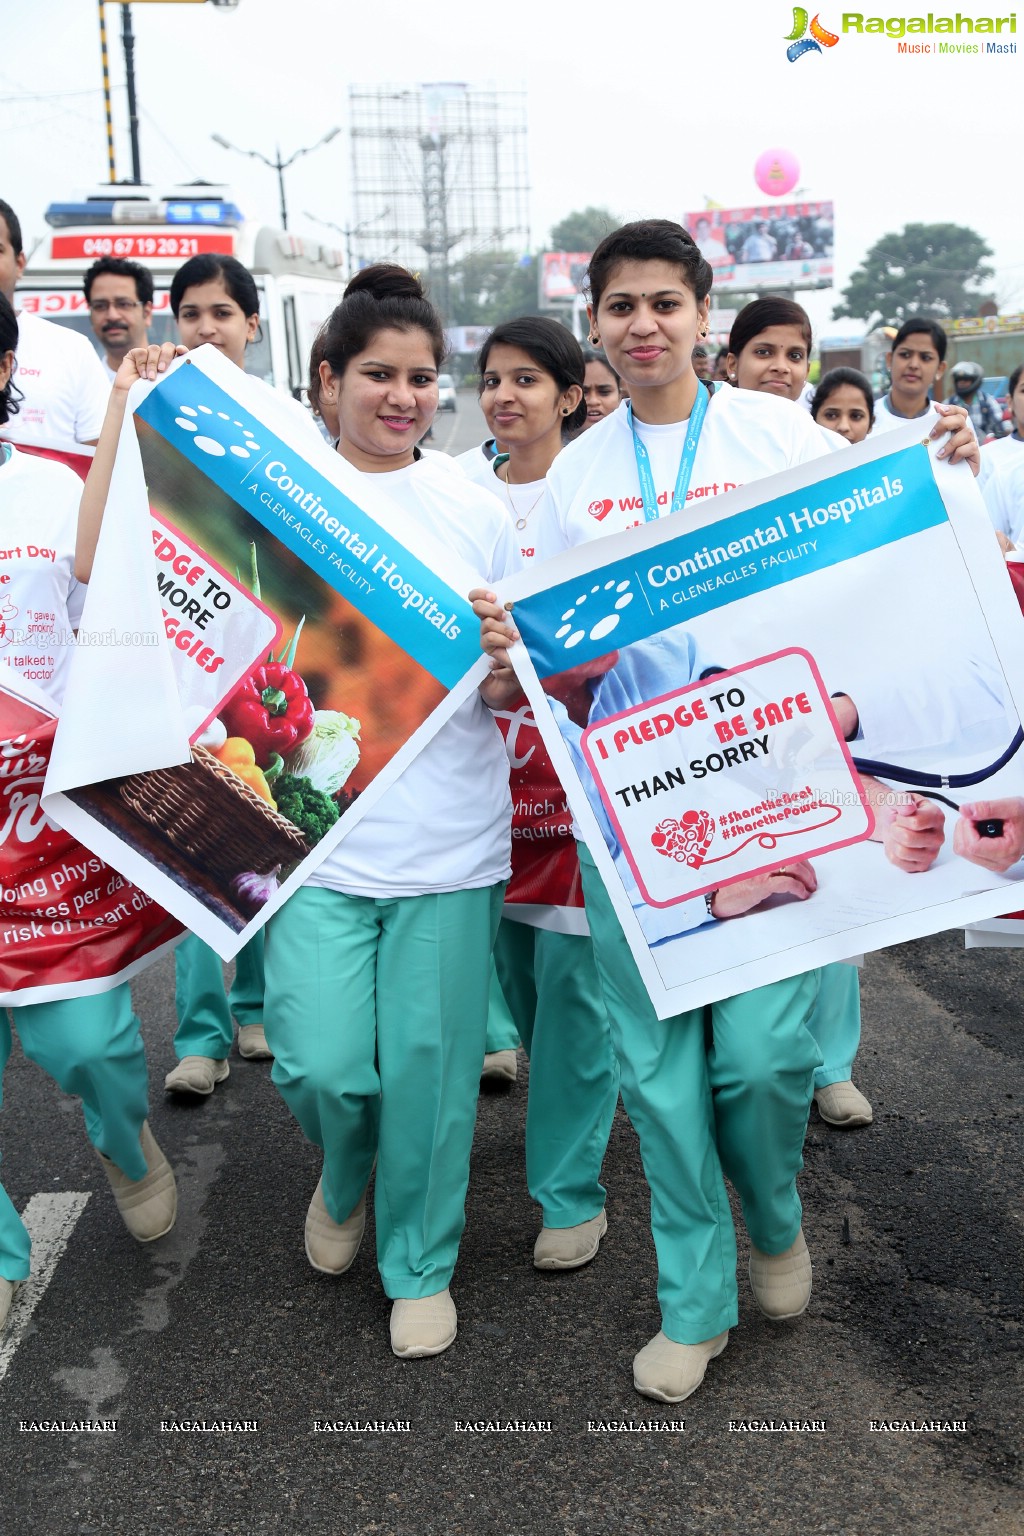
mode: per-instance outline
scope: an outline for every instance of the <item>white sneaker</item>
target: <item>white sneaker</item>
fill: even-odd
[[[757,1305],[767,1318],[778,1321],[796,1318],[805,1311],[810,1301],[812,1285],[812,1264],[801,1229],[792,1245],[784,1253],[777,1255],[765,1254],[752,1245],[748,1273],[751,1286]]]
[[[607,1231],[607,1218],[603,1209],[597,1216],[575,1226],[561,1229],[543,1227],[536,1241],[533,1256],[533,1267],[542,1270],[565,1270],[580,1267],[590,1262],[597,1254],[601,1240]]]
[[[98,1153],[114,1194],[120,1214],[131,1235],[143,1243],[153,1241],[166,1234],[174,1225],[177,1208],[177,1190],[173,1172],[146,1122],[140,1136],[140,1146],[146,1162],[147,1172],[141,1180],[131,1180],[109,1159]]]
[[[12,1282],[0,1276],[0,1333],[6,1327],[13,1299],[22,1282]]]
[[[237,1041],[239,1054],[244,1058],[250,1060],[273,1060],[273,1053],[268,1044],[262,1024],[239,1025]]]
[[[873,1121],[873,1112],[871,1104],[849,1079],[815,1090],[814,1097],[821,1118],[830,1125],[841,1128],[852,1128],[870,1125]]]
[[[164,1087],[166,1092],[187,1094],[201,1097],[212,1094],[214,1087],[229,1076],[229,1065],[227,1061],[198,1055],[188,1055],[165,1077]]]
[[[730,1333],[726,1332],[694,1345],[681,1344],[669,1339],[660,1331],[635,1357],[633,1362],[634,1388],[643,1395],[661,1402],[674,1403],[685,1400],[702,1384],[709,1362],[724,1352]]]
[[[481,1074],[481,1081],[492,1083],[516,1083],[518,1069],[516,1049],[485,1053]]]
[[[448,1289],[427,1298],[394,1300],[390,1323],[391,1343],[394,1354],[401,1358],[420,1358],[440,1354],[452,1344],[457,1334],[457,1312]]]
[[[344,1274],[354,1262],[363,1238],[366,1214],[366,1191],[347,1219],[342,1223],[335,1222],[328,1211],[323,1197],[321,1177],[310,1203],[306,1217],[304,1238],[306,1255],[312,1267],[322,1273],[336,1275]]]

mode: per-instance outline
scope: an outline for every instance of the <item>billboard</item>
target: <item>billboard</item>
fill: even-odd
[[[834,204],[830,202],[775,203],[728,209],[716,208],[683,215],[683,221],[714,270],[714,293],[771,291],[782,288],[803,289],[832,287],[833,281]]]
[[[544,252],[541,258],[540,287],[540,297],[542,305],[573,301],[582,292],[587,268],[590,260],[590,252]]]
[[[474,326],[453,326],[449,328],[447,334],[450,353],[458,355],[470,355],[478,353],[490,333],[491,326]]]

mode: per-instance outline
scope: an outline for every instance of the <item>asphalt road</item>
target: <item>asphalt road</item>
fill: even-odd
[[[473,392],[461,389],[458,394],[458,404],[455,412],[439,412],[434,420],[433,435],[424,445],[430,449],[454,454],[458,454],[481,442],[489,435],[484,418]]]
[[[89,1196],[58,1252],[49,1285],[0,1357],[0,1533],[226,1536],[428,1536],[632,1536],[670,1521],[696,1534],[833,1533],[845,1536],[1019,1536],[1024,1529],[1021,1238],[1024,958],[1011,951],[965,951],[958,932],[870,956],[863,973],[865,1029],[857,1079],[876,1106],[874,1127],[842,1134],[811,1118],[802,1186],[816,1288],[805,1318],[774,1327],[760,1317],[741,1278],[741,1324],[697,1395],[673,1410],[640,1399],[631,1388],[631,1357],[658,1327],[646,1194],[633,1133],[620,1110],[605,1165],[610,1230],[596,1262],[575,1274],[538,1274],[529,1261],[538,1220],[524,1187],[523,1144],[527,1066],[514,1089],[481,1096],[465,1237],[453,1289],[461,1320],[456,1345],[438,1360],[398,1362],[388,1348],[388,1308],[373,1265],[372,1225],[354,1270],[338,1281],[313,1273],[303,1256],[302,1222],[320,1165],[270,1083],[267,1066],[233,1059],[230,1079],[194,1108],[163,1098],[174,1024],[171,962],[158,962],[135,986],[150,1058],[153,1129],[179,1174],[180,1220],[169,1238],[142,1248],[126,1236],[75,1106],[16,1051],[4,1080],[3,1181],[19,1209],[71,1192]],[[469,401],[431,446],[465,448],[485,435]],[[116,1419],[116,1432],[67,1434],[22,1430],[21,1422],[85,1419]],[[162,1420],[257,1421],[256,1432],[163,1432]],[[316,1433],[315,1420],[407,1422],[407,1431]],[[455,1426],[473,1420],[550,1422],[550,1430],[478,1434]],[[760,1432],[730,1428],[730,1421],[825,1421],[824,1430]],[[965,1422],[965,1430],[922,1432],[871,1429],[878,1420]],[[686,1428],[601,1433],[587,1425],[610,1420]]]

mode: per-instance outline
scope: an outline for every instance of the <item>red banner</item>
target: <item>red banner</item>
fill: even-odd
[[[527,699],[522,694],[508,709],[494,714],[505,740],[510,762],[510,784],[513,806],[512,833],[512,877],[506,892],[506,903],[583,908],[583,899],[575,840],[572,834],[572,813]]]
[[[132,974],[183,931],[181,925],[144,894],[49,819],[39,806],[57,718],[0,685],[0,1005],[18,1005],[107,990]]]
[[[18,452],[48,459],[63,464],[79,476],[85,482],[92,464],[92,449],[85,453],[78,453],[31,443],[25,444],[17,443]],[[0,439],[3,439],[3,431],[0,427]]]

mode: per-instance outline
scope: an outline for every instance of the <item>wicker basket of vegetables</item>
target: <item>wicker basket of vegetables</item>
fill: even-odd
[[[133,813],[153,828],[190,861],[214,878],[228,883],[247,870],[267,875],[277,866],[290,867],[307,855],[311,848],[303,834],[237,772],[204,747],[194,746],[192,763],[127,777],[118,783],[120,797]]]
[[[126,805],[213,880],[248,917],[255,914],[292,869],[330,830],[342,814],[338,796],[359,761],[360,722],[338,711],[316,710],[294,662],[304,623],[304,617],[280,657],[270,655],[251,666],[193,748],[193,763],[120,780],[119,794]],[[253,593],[261,596],[254,546],[251,551]]]

